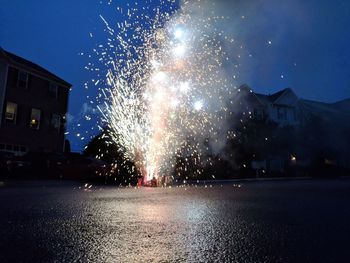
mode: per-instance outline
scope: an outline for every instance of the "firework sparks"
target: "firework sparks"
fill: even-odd
[[[100,93],[98,97],[99,109],[103,116],[103,122],[109,127],[111,140],[121,146],[126,158],[134,162],[147,181],[164,174],[169,174],[173,168],[176,157],[181,153],[186,152],[185,156],[200,156],[202,150],[198,139],[195,143],[188,143],[188,138],[204,138],[215,131],[215,127],[220,119],[216,113],[223,109],[214,107],[206,102],[217,99],[216,105],[223,105],[223,91],[231,87],[230,82],[224,75],[222,71],[222,63],[229,59],[223,49],[224,33],[215,27],[215,22],[223,18],[191,15],[191,4],[185,2],[181,7],[171,12],[163,12],[157,7],[153,9],[156,15],[152,19],[145,13],[138,12],[137,5],[129,9],[124,23],[119,23],[117,29],[113,28],[104,17],[100,16],[110,37],[107,45],[102,45],[96,52],[108,70],[106,77],[106,87],[100,88]],[[174,5],[172,0],[161,1],[170,5]],[[101,86],[101,81],[95,81],[95,85]],[[123,9],[118,8],[122,14]]]

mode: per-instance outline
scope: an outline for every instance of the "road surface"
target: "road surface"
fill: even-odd
[[[170,189],[153,188],[130,189],[111,187],[92,186],[90,190],[81,183],[48,181],[34,182],[12,182],[0,184],[0,262],[207,262],[350,262],[350,180],[346,179],[332,180],[262,181],[263,182],[228,183],[224,185],[193,187],[174,187]]]

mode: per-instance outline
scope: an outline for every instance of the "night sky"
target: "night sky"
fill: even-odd
[[[350,2],[345,0],[324,1],[320,0],[272,0],[232,1],[218,0],[215,9],[220,14],[231,17],[222,26],[225,31],[244,45],[246,50],[252,55],[251,59],[245,62],[239,81],[250,85],[254,91],[261,93],[272,93],[286,87],[291,87],[299,97],[321,101],[332,102],[350,97]],[[83,68],[90,60],[79,53],[88,53],[99,44],[106,42],[106,34],[103,33],[104,25],[99,16],[101,14],[113,25],[120,20],[115,9],[115,5],[125,5],[127,1],[114,1],[112,5],[107,5],[109,1],[77,0],[46,1],[38,0],[25,1],[21,0],[0,0],[0,47],[32,61],[46,68],[72,84],[73,88],[70,95],[69,108],[70,121],[68,128],[73,150],[80,150],[87,141],[80,141],[74,135],[79,129],[77,125],[87,109],[86,98],[87,93],[93,94],[95,90],[84,91],[84,83],[94,77]],[[83,124],[81,129],[87,128]],[[92,39],[89,33],[93,33]]]

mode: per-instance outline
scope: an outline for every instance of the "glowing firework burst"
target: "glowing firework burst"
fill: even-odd
[[[169,174],[173,168],[176,157],[181,155],[192,156],[201,156],[201,141],[215,132],[220,122],[220,116],[219,112],[223,110],[225,97],[228,88],[233,85],[226,79],[221,64],[228,59],[223,47],[226,38],[221,31],[215,27],[215,23],[222,18],[197,15],[192,14],[192,4],[185,3],[176,11],[170,12],[162,12],[157,6],[153,10],[156,15],[152,19],[144,12],[139,12],[136,2],[134,7],[127,10],[118,9],[121,14],[127,13],[125,22],[114,28],[101,16],[109,36],[108,47],[100,46],[98,53],[102,62],[108,67],[107,80],[107,87],[99,88],[101,92],[98,97],[99,109],[103,115],[103,122],[109,127],[111,140],[121,146],[126,158],[134,162],[147,181],[164,174]],[[159,4],[174,5],[173,1],[167,0]]]

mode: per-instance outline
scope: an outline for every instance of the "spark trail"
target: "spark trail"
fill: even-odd
[[[195,157],[200,161],[203,150],[203,140],[218,133],[222,119],[222,113],[227,111],[225,102],[227,93],[233,86],[232,80],[228,79],[223,69],[223,64],[230,59],[223,46],[234,43],[216,25],[225,17],[208,16],[202,13],[200,1],[185,2],[178,8],[172,0],[162,0],[157,7],[152,7],[153,17],[148,16],[150,7],[143,6],[139,11],[137,2],[126,10],[118,7],[118,12],[126,17],[124,23],[113,26],[101,15],[102,20],[109,35],[107,45],[101,45],[97,53],[109,72],[105,75],[107,86],[99,88],[98,104],[103,117],[103,124],[109,126],[111,142],[122,146],[122,151],[126,158],[134,162],[147,181],[172,172],[177,157]],[[170,12],[163,12],[160,5],[171,5]]]

